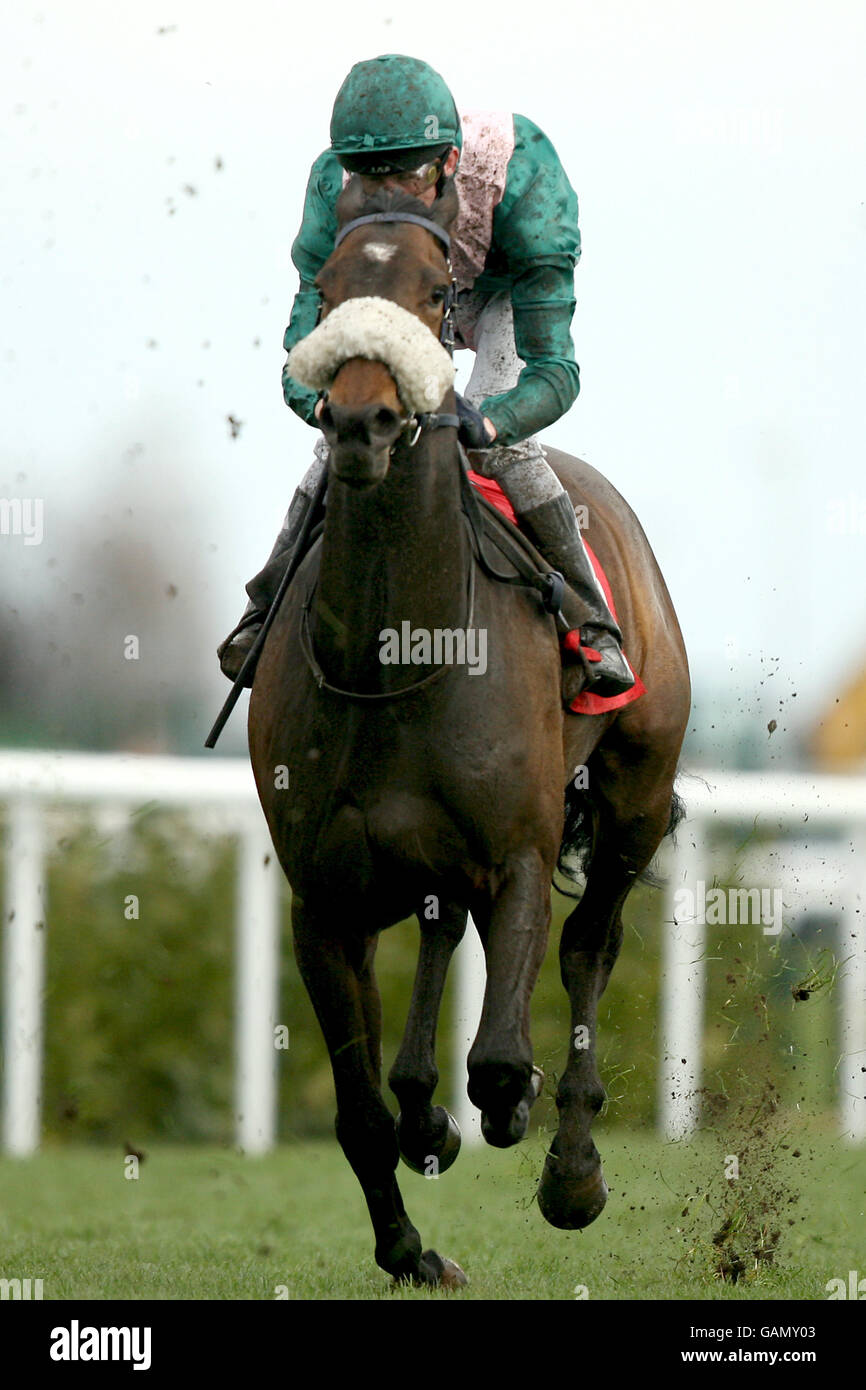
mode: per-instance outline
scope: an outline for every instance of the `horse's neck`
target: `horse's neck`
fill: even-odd
[[[466,626],[468,548],[461,513],[459,465],[452,436],[436,431],[422,434],[412,451],[402,444],[395,450],[387,478],[367,491],[357,491],[331,477],[329,483],[319,578],[313,610],[316,651],[329,682],[372,690],[404,687],[411,675],[424,675],[422,667],[383,664],[380,658],[386,628],[403,635],[406,621],[412,629],[456,628]]]

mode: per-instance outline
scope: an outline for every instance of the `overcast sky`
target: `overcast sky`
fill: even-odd
[[[334,3],[317,9],[283,4],[70,0],[8,7],[0,36],[2,244],[0,319],[3,407],[0,497],[44,498],[44,545],[2,544],[5,593],[43,581],[50,558],[62,572],[76,518],[121,535],[125,508],[150,521],[161,542],[191,546],[204,581],[213,646],[241,612],[244,581],[263,563],[315,439],[281,401],[282,340],[297,279],[289,258],[310,163],[326,144],[332,98],[353,61],[393,50],[425,58],[441,70],[461,106],[519,110],[551,136],[579,197],[584,252],[577,271],[574,336],[583,385],[577,404],[545,437],[603,470],[637,510],[664,571],[683,623],[703,719],[714,694],[723,720],[764,727],[780,710],[791,739],[866,659],[864,343],[866,328],[866,7],[858,3],[656,3],[480,4],[456,7]],[[213,663],[213,704],[227,688]],[[87,574],[66,572],[62,581],[81,590]],[[226,416],[243,423],[233,440]]]

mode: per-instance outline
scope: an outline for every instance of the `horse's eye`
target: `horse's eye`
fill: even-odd
[[[443,303],[445,300],[447,292],[447,287],[443,286],[438,286],[431,292],[430,299],[431,303],[438,305]]]

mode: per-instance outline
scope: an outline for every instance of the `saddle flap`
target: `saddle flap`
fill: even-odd
[[[557,572],[520,528],[512,507],[499,485],[466,468],[463,473],[471,487],[465,490],[471,493],[471,502],[477,503],[477,514],[483,535],[506,561],[509,567],[509,573],[493,572],[493,577],[512,583],[525,583],[529,575],[536,578]],[[571,629],[578,629],[588,621],[590,616],[588,607],[566,583],[562,588],[560,608]],[[483,556],[479,556],[483,567],[487,569]]]

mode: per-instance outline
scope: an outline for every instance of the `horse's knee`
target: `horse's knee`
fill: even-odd
[[[593,910],[595,903],[587,903],[587,911],[581,912],[580,907],[570,914],[563,925],[559,946],[560,976],[564,987],[570,995],[573,988],[584,988],[588,983],[598,979],[607,980],[619,955],[623,939],[623,925],[618,907],[613,913]]]

